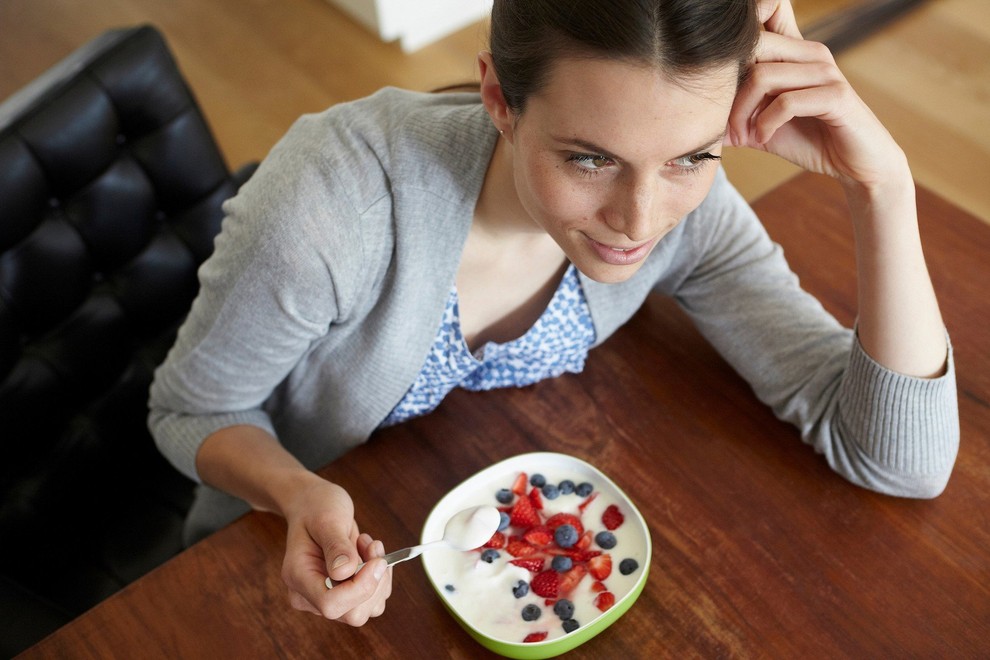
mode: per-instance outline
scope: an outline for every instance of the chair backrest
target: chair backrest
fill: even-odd
[[[146,430],[146,398],[153,370],[164,357],[197,290],[196,269],[210,253],[222,218],[221,203],[235,193],[252,168],[231,175],[197,104],[160,33],[149,25],[105,32],[0,106],[0,576],[10,589],[39,596],[70,618],[180,550],[180,525],[191,500],[191,484],[163,461]]]

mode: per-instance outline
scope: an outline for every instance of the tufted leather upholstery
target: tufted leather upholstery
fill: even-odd
[[[163,461],[146,430],[146,399],[153,369],[164,357],[197,290],[196,268],[209,255],[221,218],[220,206],[254,170],[230,174],[200,110],[159,33],[150,26],[109,31],[82,48],[0,106],[0,656],[9,656],[180,551],[180,525],[191,501],[191,484]]]

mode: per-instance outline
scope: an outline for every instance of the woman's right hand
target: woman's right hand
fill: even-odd
[[[289,601],[292,607],[354,626],[359,626],[382,614],[391,591],[391,569],[385,566],[383,544],[360,532],[355,520],[352,500],[343,488],[313,475],[315,479],[299,491],[284,511],[288,526],[286,549],[281,575],[288,589]],[[335,584],[331,590],[327,588],[325,581],[328,574]],[[359,572],[354,573],[361,562],[366,562]]]
[[[360,532],[354,517],[353,502],[345,490],[308,470],[265,430],[251,425],[239,425],[221,429],[207,437],[199,449],[196,460],[197,471],[203,481],[245,500],[255,509],[278,513],[287,520],[287,539],[282,574],[292,607],[356,626],[364,625],[369,618],[381,615],[391,591],[391,569],[385,568],[383,544]],[[339,584],[328,590],[325,582],[328,575]],[[367,563],[354,574],[361,561]]]

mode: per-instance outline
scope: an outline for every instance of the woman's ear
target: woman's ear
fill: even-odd
[[[513,115],[507,104],[503,95],[501,85],[494,67],[491,53],[485,51],[478,54],[478,60],[480,75],[480,90],[482,102],[495,127],[502,135],[511,140],[512,121]]]

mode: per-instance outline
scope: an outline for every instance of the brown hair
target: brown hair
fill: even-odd
[[[734,64],[738,65],[740,83],[745,76],[760,33],[755,0],[494,0],[491,18],[490,48],[495,69],[507,104],[517,114],[522,112],[529,97],[540,90],[554,61],[563,57],[625,59],[658,67],[674,80],[684,81],[699,77],[711,69]]]

